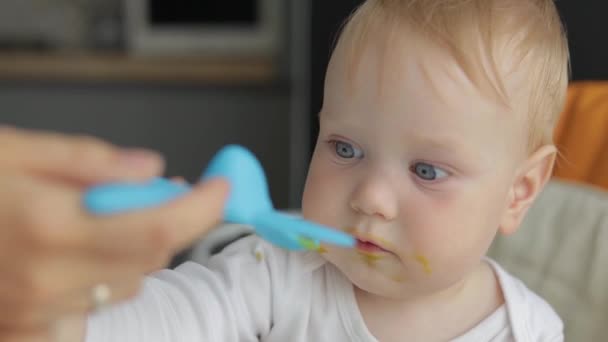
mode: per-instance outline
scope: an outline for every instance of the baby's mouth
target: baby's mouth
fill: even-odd
[[[382,257],[387,255],[385,254],[393,254],[389,248],[390,245],[382,239],[378,237],[371,235],[358,232],[357,228],[349,227],[344,230],[348,233],[354,236],[356,240],[355,249],[359,254],[369,256],[375,256]]]
[[[356,241],[356,249],[361,252],[363,253],[370,254],[377,254],[390,253],[390,251],[389,251],[377,244],[370,240],[369,240],[362,238],[357,238]]]

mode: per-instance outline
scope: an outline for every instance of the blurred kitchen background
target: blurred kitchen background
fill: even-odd
[[[267,173],[273,202],[280,209],[298,209],[307,166],[317,134],[316,115],[321,106],[324,72],[335,36],[342,22],[361,0],[31,0],[0,0],[0,123],[30,128],[94,135],[124,146],[141,146],[155,149],[167,156],[167,176],[183,176],[194,182],[214,152],[227,143],[238,143],[249,147],[260,159]],[[568,29],[572,56],[572,79],[576,82],[608,80],[608,47],[604,38],[608,30],[605,18],[608,3],[562,0],[557,3]],[[565,177],[608,189],[608,118],[600,112],[593,127],[605,126],[594,149],[594,155],[577,164],[578,151],[567,148],[568,142],[584,138],[562,132],[559,144],[569,161],[560,171]],[[599,93],[600,101],[608,98],[608,87]],[[595,160],[607,169],[599,168],[588,160]],[[589,172],[577,169],[583,163]],[[574,125],[570,119],[563,127]],[[591,82],[602,87],[602,82]]]
[[[95,135],[124,146],[144,146],[161,151],[167,158],[167,176],[185,176],[190,181],[196,180],[213,153],[227,143],[242,143],[257,154],[266,169],[274,202],[278,208],[297,207],[310,151],[309,104],[311,3],[305,1],[279,0],[241,0],[221,1],[199,0],[1,0],[0,8],[0,122],[25,127]]]

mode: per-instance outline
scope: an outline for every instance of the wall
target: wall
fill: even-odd
[[[608,31],[608,27],[606,23],[606,13],[608,13],[608,3],[603,1],[591,2],[580,2],[563,0],[556,3],[566,27],[570,46],[572,73],[572,80],[608,80],[608,46],[605,42],[605,36]]]
[[[222,88],[185,86],[114,85],[58,84],[1,82],[0,87],[0,122],[14,124],[25,127],[91,134],[104,138],[121,145],[150,147],[161,151],[168,159],[168,175],[183,175],[190,180],[196,179],[213,153],[221,146],[228,143],[238,143],[246,145],[258,155],[266,170],[270,183],[272,196],[278,207],[286,207],[288,199],[289,147],[289,94],[284,87],[232,87]]]

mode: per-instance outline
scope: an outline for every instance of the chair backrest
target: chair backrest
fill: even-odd
[[[529,211],[519,230],[511,236],[498,236],[488,254],[524,282],[529,287],[550,303],[564,321],[566,341],[604,341],[608,335],[608,239],[608,192],[595,188],[572,183],[567,183],[554,180],[550,182]]]

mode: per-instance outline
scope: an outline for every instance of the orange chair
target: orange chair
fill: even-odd
[[[555,130],[555,141],[561,155],[558,159],[554,175],[557,178],[594,185],[608,190],[608,82],[596,81],[574,82],[569,86],[566,107]]]

